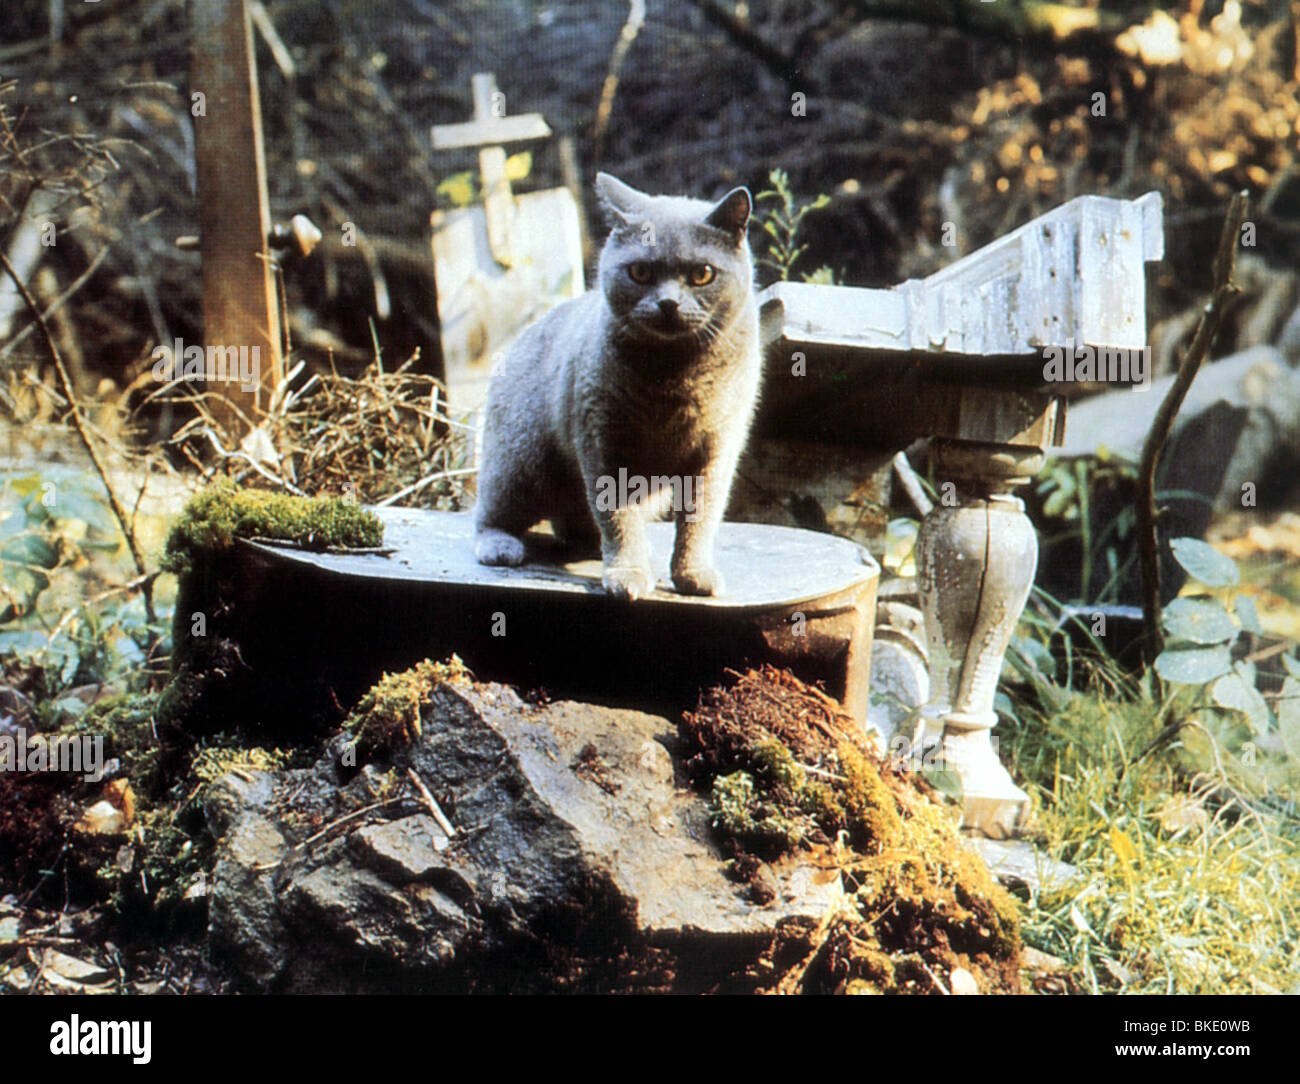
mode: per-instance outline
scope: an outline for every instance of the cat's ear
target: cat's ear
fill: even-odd
[[[637,217],[642,212],[650,197],[628,186],[611,175],[602,172],[597,174],[595,185],[598,196],[612,227],[626,224]]]
[[[753,205],[749,191],[743,187],[737,187],[730,192],[714,207],[705,220],[706,224],[722,230],[732,236],[737,245],[744,240]]]

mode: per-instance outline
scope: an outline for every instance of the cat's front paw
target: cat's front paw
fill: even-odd
[[[647,596],[655,589],[655,577],[651,571],[640,567],[606,567],[603,572],[602,583],[608,593],[617,598],[633,600]]]
[[[502,530],[486,527],[478,532],[475,545],[475,555],[479,563],[490,566],[517,567],[525,562],[527,555],[526,545],[521,539]]]
[[[672,579],[676,590],[682,595],[707,596],[721,595],[725,589],[722,574],[713,568],[689,568],[673,570]]]

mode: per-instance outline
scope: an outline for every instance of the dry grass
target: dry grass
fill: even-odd
[[[177,384],[166,388],[193,409],[196,415],[170,441],[205,477],[226,476],[243,485],[284,489],[299,495],[341,494],[367,505],[397,504],[454,511],[466,506],[472,487],[475,428],[449,416],[443,383],[430,375],[411,371],[414,358],[390,373],[377,360],[355,379],[332,372],[314,374],[302,381],[303,363],[292,368],[272,395],[265,420],[236,444],[208,407],[207,396]]]
[[[1074,864],[1079,878],[1034,894],[1023,914],[1022,935],[1025,943],[1065,960],[1091,992],[1162,993],[1217,993],[1300,992],[1300,826],[1294,797],[1300,792],[1300,764],[1285,748],[1268,753],[1243,742],[1232,718],[1200,705],[1193,692],[1158,695],[1149,677],[1137,683],[1110,666],[1098,668],[1088,689],[1016,696],[1017,721],[1000,728],[1018,779],[1032,795],[1038,844],[1053,858]]]

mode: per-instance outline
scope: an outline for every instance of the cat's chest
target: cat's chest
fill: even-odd
[[[638,394],[624,397],[606,418],[606,446],[619,453],[624,461],[650,471],[685,469],[703,454],[719,432],[729,424],[729,416],[737,406],[713,387],[695,384],[677,387],[642,388]]]

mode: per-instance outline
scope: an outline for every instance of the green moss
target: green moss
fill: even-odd
[[[90,707],[77,722],[76,732],[104,735],[104,759],[119,758],[124,773],[137,797],[147,801],[166,789],[166,750],[158,738],[155,722],[159,701],[158,694],[126,694],[101,701]]]
[[[798,795],[800,807],[812,817],[831,839],[844,825],[844,811],[833,790],[829,784],[818,781],[806,783]]]
[[[204,839],[197,840],[174,824],[165,813],[148,820],[144,827],[144,847],[139,859],[139,868],[144,872],[144,884],[149,888],[153,906],[163,911],[180,903],[189,889],[201,878],[206,878],[209,870],[212,849]]]
[[[213,783],[231,771],[247,773],[273,771],[283,766],[291,756],[286,750],[255,747],[228,747],[216,746],[203,749],[195,758],[191,766],[191,774],[205,784]]]
[[[786,788],[794,794],[798,794],[805,786],[806,775],[801,766],[797,763],[788,747],[773,739],[761,742],[754,746],[752,754],[754,766],[767,781]]]
[[[839,802],[844,810],[845,820],[855,846],[878,853],[897,846],[904,836],[903,825],[896,808],[896,798],[881,778],[878,771],[859,750],[847,743],[841,743],[837,753],[845,780],[838,792]]]
[[[796,845],[804,835],[804,828],[797,820],[787,815],[776,805],[760,797],[756,791],[753,777],[749,772],[741,771],[714,779],[709,801],[710,816],[714,827],[725,836],[733,838],[748,849],[762,851],[785,850]]]
[[[393,674],[386,673],[362,698],[344,722],[344,728],[351,733],[362,758],[368,760],[375,755],[388,756],[398,749],[415,741],[421,736],[421,711],[430,701],[436,688],[443,683],[464,684],[473,678],[459,657],[453,654],[445,663],[424,659],[408,670]]]
[[[173,524],[166,542],[162,564],[167,571],[184,572],[194,567],[196,555],[225,552],[239,537],[261,537],[293,542],[309,549],[376,547],[381,544],[384,529],[379,519],[372,513],[340,498],[304,498],[258,490],[239,489],[227,481],[220,481],[194,496]]]
[[[803,991],[871,993],[932,993],[959,967],[970,972],[984,992],[1019,992],[1020,922],[1017,901],[995,883],[978,855],[966,846],[956,826],[953,807],[941,804],[912,778],[888,770],[849,736],[833,743],[821,728],[799,733],[799,720],[824,708],[824,699],[809,691],[800,698],[800,687],[786,675],[750,674],[726,695],[715,695],[693,718],[693,739],[705,749],[717,748],[719,730],[727,739],[727,757],[712,760],[722,766],[709,782],[709,809],[714,829],[737,853],[732,865],[741,879],[759,856],[771,862],[796,849],[806,849],[819,867],[836,870],[851,902],[836,916],[819,950],[813,940],[790,957],[797,962],[816,952],[814,965],[806,967],[797,987]],[[750,695],[761,681],[763,696]]]

